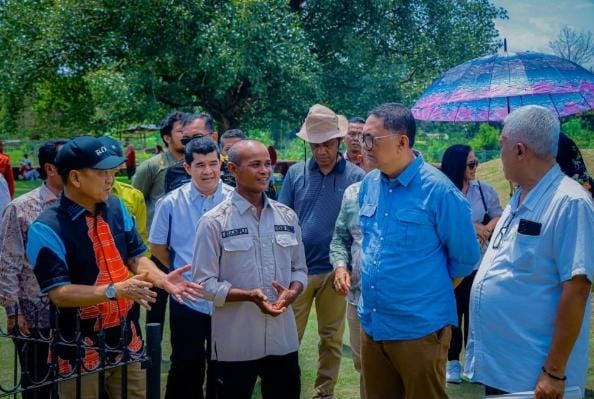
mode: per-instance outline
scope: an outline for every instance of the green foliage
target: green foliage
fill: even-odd
[[[587,123],[583,119],[579,118],[573,118],[562,124],[561,130],[571,138],[572,138],[579,148],[583,149],[586,148],[594,148],[594,130],[590,129]]]
[[[15,135],[20,132],[42,137],[60,134],[113,131],[132,124],[158,121],[169,109],[206,110],[216,118],[220,132],[234,126],[249,129],[272,128],[278,140],[282,131],[289,131],[300,123],[309,106],[320,101],[345,115],[365,115],[370,108],[382,102],[399,101],[409,104],[439,73],[460,62],[494,50],[498,43],[494,20],[505,17],[505,11],[492,5],[486,0],[407,0],[399,2],[384,0],[312,0],[307,2],[280,0],[141,0],[130,2],[91,0],[6,0],[0,2],[0,127]]]
[[[499,148],[499,140],[500,134],[499,130],[485,123],[482,123],[477,134],[467,143],[475,150],[497,151]]]

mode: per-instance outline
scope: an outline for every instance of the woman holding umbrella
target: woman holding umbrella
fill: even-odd
[[[476,172],[479,162],[469,145],[458,144],[449,147],[445,152],[442,159],[441,170],[465,196],[471,206],[473,223],[483,254],[493,231],[502,213],[502,209],[496,192],[493,187],[482,181],[476,180]],[[463,342],[465,344],[468,336],[469,304],[470,290],[480,262],[476,266],[475,271],[464,279],[455,289],[458,318],[458,326],[452,330],[452,339],[448,355],[448,362],[446,374],[446,381],[450,383],[460,383],[462,367],[459,360]],[[462,320],[464,320],[464,325],[462,330]]]

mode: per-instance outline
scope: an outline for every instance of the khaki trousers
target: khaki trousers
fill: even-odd
[[[333,287],[334,272],[308,276],[308,285],[292,305],[295,315],[300,343],[303,337],[312,305],[315,299],[318,327],[318,332],[320,339],[318,346],[319,350],[319,360],[314,389],[313,398],[332,398],[334,390],[338,377],[342,352],[342,338],[344,333],[345,321],[346,301],[344,297],[337,294]]]
[[[361,399],[366,399],[363,377],[361,373],[361,336],[360,338],[361,329],[357,311],[357,306],[347,302],[347,319],[349,330],[350,345],[352,352],[352,358],[355,370],[360,374],[360,395]]]
[[[374,341],[362,329],[361,341],[362,367],[367,399],[447,399],[445,373],[449,345],[451,338],[451,327],[447,326],[438,331],[416,340],[388,341]]]
[[[127,374],[128,386],[128,390],[127,394],[129,399],[146,399],[146,370],[141,369],[140,363],[135,363],[128,366]],[[121,388],[121,367],[105,370],[105,389],[109,397],[115,399],[121,398],[122,391]],[[98,373],[95,373],[81,377],[81,394],[80,399],[94,399],[99,397],[98,392],[99,388],[98,383]],[[68,380],[58,383],[59,399],[76,399],[76,378]]]

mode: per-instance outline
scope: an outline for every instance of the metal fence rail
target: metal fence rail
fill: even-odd
[[[121,318],[120,326],[121,330],[119,343],[115,346],[109,346],[105,339],[105,329],[99,328],[97,342],[86,343],[80,328],[80,313],[79,311],[73,339],[66,339],[58,326],[44,331],[32,329],[30,334],[26,334],[18,328],[18,322],[13,331],[5,331],[0,326],[0,340],[12,340],[15,348],[13,357],[4,350],[0,355],[0,363],[5,368],[10,361],[12,363],[13,375],[11,387],[0,383],[0,398],[13,396],[15,399],[19,393],[25,398],[49,397],[58,399],[58,383],[69,380],[76,379],[76,397],[81,398],[81,378],[88,375],[98,374],[98,398],[107,398],[104,386],[105,372],[120,367],[122,399],[127,398],[128,385],[127,366],[139,362],[146,371],[146,384],[147,398],[156,399],[160,398],[160,378],[161,348],[160,343],[161,325],[156,323],[147,324],[145,345],[137,352],[130,351],[127,344],[131,325]],[[75,353],[72,370],[65,373],[60,372],[58,360],[58,347],[74,349]],[[86,349],[97,351],[100,360],[96,368],[87,368],[83,361]],[[50,349],[46,368],[37,366],[32,374],[30,362],[39,357],[38,351],[46,351]],[[45,369],[41,374],[33,375],[40,369]]]

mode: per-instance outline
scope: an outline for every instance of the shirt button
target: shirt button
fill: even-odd
[[[388,215],[387,211],[384,215],[386,218]]]
[[[372,311],[375,312],[376,312],[376,308],[373,308]]]
[[[377,261],[373,261],[375,262],[373,263],[377,265]]]
[[[371,285],[371,288],[374,289],[376,287],[373,285]]]
[[[389,192],[392,193],[394,191],[391,189],[389,189]]]
[[[383,241],[385,239],[382,237],[380,237],[380,241]]]

